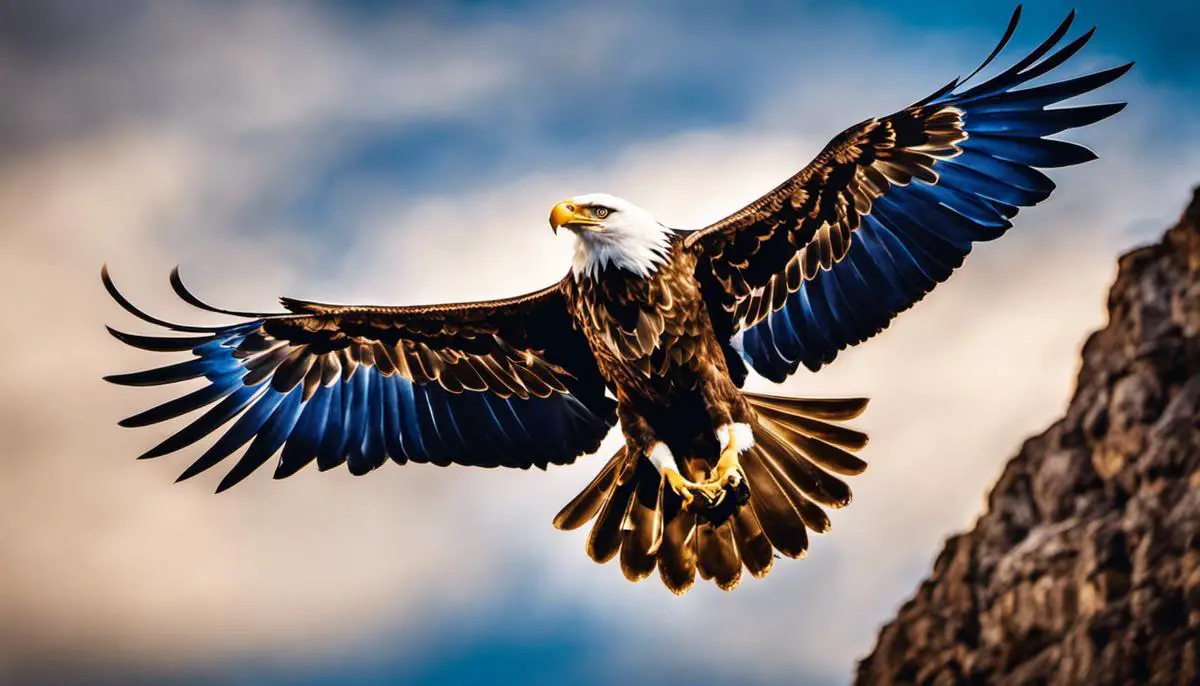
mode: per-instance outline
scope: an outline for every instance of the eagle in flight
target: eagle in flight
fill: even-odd
[[[594,519],[586,554],[599,563],[618,556],[625,577],[641,581],[656,568],[669,590],[684,594],[699,576],[732,590],[744,569],[757,578],[769,573],[775,554],[795,558],[807,552],[809,531],[824,532],[831,526],[824,510],[849,504],[852,492],[839,476],[859,474],[867,464],[855,455],[868,437],[842,424],[863,411],[866,399],[805,399],[748,393],[742,387],[750,370],[780,383],[802,365],[815,372],[845,348],[873,337],[959,267],[975,243],[996,239],[1009,229],[1018,209],[1044,201],[1056,186],[1039,168],[1064,167],[1096,158],[1089,149],[1047,136],[1102,120],[1122,110],[1124,103],[1046,108],[1098,88],[1125,74],[1131,64],[1042,85],[1026,85],[1058,67],[1084,47],[1095,29],[1058,48],[1073,22],[1073,13],[1034,51],[987,81],[965,87],[1009,42],[1021,14],[1018,6],[1000,43],[975,71],[894,114],[857,123],[833,139],[811,163],[773,190],[730,216],[700,230],[670,229],[633,203],[605,194],[578,195],[552,207],[549,226],[575,234],[574,261],[562,280],[530,294],[492,301],[421,306],[344,306],[282,298],[283,313],[255,313],[216,308],[191,295],[174,271],[170,282],[181,299],[198,308],[238,318],[237,323],[208,327],[173,324],[147,314],[126,300],[103,270],[103,284],[121,307],[146,322],[186,336],[148,336],[109,330],[125,344],[154,352],[192,352],[192,359],[146,371],[107,377],[112,383],[142,387],[206,378],[205,386],[122,421],[122,426],[141,427],[207,408],[205,412],[142,455],[145,459],[177,452],[216,432],[219,436],[181,475],[182,480],[215,466],[249,443],[217,488],[227,490],[277,454],[274,476],[282,479],[315,462],[320,471],[346,464],[352,474],[366,474],[388,461],[518,468],[568,464],[594,451],[618,420],[626,441],[554,520],[556,528],[575,529]]]

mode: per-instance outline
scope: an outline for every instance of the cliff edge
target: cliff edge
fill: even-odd
[[[1042,434],[1027,441],[1007,465],[987,499],[987,508],[972,530],[948,539],[928,578],[894,618],[881,629],[874,651],[859,663],[856,684],[1200,684],[1200,191],[1199,187],[1180,221],[1156,244],[1123,255],[1108,301],[1108,324],[1085,342],[1076,389],[1065,416]]]

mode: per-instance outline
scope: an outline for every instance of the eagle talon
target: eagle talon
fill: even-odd
[[[682,507],[684,511],[690,511],[694,502],[695,498],[693,491],[698,485],[685,478],[677,471],[673,469],[668,468],[663,470],[663,475],[667,483],[674,492],[680,496],[683,502]]]
[[[680,496],[683,502],[682,507],[684,511],[700,511],[717,507],[724,499],[726,494],[725,483],[712,480],[701,483],[694,482],[682,476],[678,471],[668,468],[663,471],[663,475],[671,489]]]

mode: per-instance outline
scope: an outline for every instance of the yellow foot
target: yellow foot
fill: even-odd
[[[677,470],[670,468],[665,468],[662,473],[671,489],[682,498],[682,508],[686,511],[691,511],[695,498],[694,491],[700,488],[700,485],[685,478]]]
[[[728,446],[723,450],[717,463],[711,483],[718,484],[722,489],[728,486],[735,487],[739,485],[743,477],[740,466],[738,446],[731,440]]]
[[[687,479],[674,469],[665,469],[663,474],[669,486],[682,498],[684,511],[690,511],[715,507],[721,503],[727,492],[727,487],[735,488],[741,483],[742,477],[736,454],[732,453],[727,459],[723,456],[712,479],[698,483]]]
[[[682,498],[684,511],[712,509],[720,505],[729,492],[737,493],[744,479],[738,455],[743,448],[737,431],[731,427],[727,433],[719,434],[725,444],[710,479],[699,483],[687,479],[674,467],[655,460],[655,454],[650,455],[651,459],[660,470],[669,487]],[[746,448],[752,446],[752,438],[745,438],[751,442]],[[737,496],[744,500],[745,494]],[[671,465],[675,464],[672,457]]]
[[[738,449],[731,443],[722,453],[710,479],[695,485],[693,489],[697,494],[701,496],[709,507],[716,507],[721,503],[728,492],[735,490],[741,483],[743,478],[738,457]]]

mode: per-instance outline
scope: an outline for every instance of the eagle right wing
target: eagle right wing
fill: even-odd
[[[1040,47],[1005,71],[979,85],[960,92],[957,88],[992,61],[1012,36],[1021,12],[1019,6],[998,46],[974,73],[891,115],[862,122],[838,135],[808,166],[741,211],[686,237],[685,245],[698,253],[697,272],[717,334],[733,337],[739,334],[742,355],[763,377],[780,382],[802,364],[815,371],[847,347],[875,335],[952,273],[976,242],[996,239],[1010,227],[1019,207],[1035,205],[1049,196],[1055,184],[1036,168],[1076,165],[1096,158],[1087,148],[1046,136],[1099,121],[1123,109],[1124,103],[1045,109],[1049,105],[1092,91],[1118,78],[1130,68],[1129,64],[1047,85],[1016,89],[1060,66],[1089,40],[1094,29],[1046,57],[1071,27],[1073,12]]]
[[[147,315],[124,298],[103,270],[103,283],[117,303],[140,319],[168,330],[197,334],[184,337],[141,336],[109,329],[116,338],[134,347],[158,352],[191,351],[194,359],[151,370],[107,377],[108,381],[124,385],[162,385],[204,377],[205,387],[122,421],[125,426],[146,426],[207,407],[207,412],[141,456],[154,457],[184,449],[237,418],[181,477],[187,478],[215,466],[250,441],[250,445],[219,486],[221,491],[235,484],[282,450],[275,477],[286,477],[315,460],[322,471],[345,463],[355,475],[369,472],[387,460],[524,468],[572,462],[578,455],[594,451],[615,421],[615,403],[606,396],[603,382],[584,337],[573,325],[558,284],[525,296],[488,302],[412,307],[341,306],[282,299],[287,312],[269,314],[229,311],[207,305],[186,290],[175,271],[170,282],[179,296],[194,307],[250,320],[214,328],[178,325]]]

